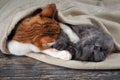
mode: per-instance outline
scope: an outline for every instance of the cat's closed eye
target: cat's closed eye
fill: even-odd
[[[34,29],[36,27],[40,27],[42,25],[38,24],[33,24]]]
[[[48,28],[50,26],[47,24],[43,26],[45,27],[43,28]]]
[[[52,37],[56,34],[48,34]]]

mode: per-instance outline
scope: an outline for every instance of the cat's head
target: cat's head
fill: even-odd
[[[41,50],[44,49],[45,49],[49,47],[45,46],[46,43],[54,42],[57,38],[60,32],[60,28],[58,23],[55,19],[56,9],[56,5],[54,4],[50,4],[46,7],[39,13],[34,16],[32,16],[25,18],[19,23],[18,28],[16,31],[16,33],[14,37],[14,40],[20,41],[26,43],[31,43],[36,46],[40,48]],[[21,38],[19,37],[20,35],[21,37]]]

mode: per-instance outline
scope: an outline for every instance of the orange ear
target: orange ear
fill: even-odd
[[[56,10],[56,5],[54,4],[49,4],[48,6],[44,8],[42,12],[41,11],[40,16],[48,17],[53,18],[55,16]]]

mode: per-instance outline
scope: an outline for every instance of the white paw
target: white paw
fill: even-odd
[[[58,58],[65,60],[71,60],[72,59],[72,55],[67,51],[59,51],[61,52],[57,54],[59,54]]]

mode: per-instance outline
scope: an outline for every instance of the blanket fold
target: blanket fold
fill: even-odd
[[[37,9],[45,7],[47,4],[54,3],[56,4],[58,11],[58,18],[61,22],[75,25],[82,24],[91,24],[96,25],[102,29],[107,33],[112,36],[113,39],[116,47],[119,51],[120,49],[120,10],[118,9],[113,9],[115,10],[108,8],[95,6],[93,5],[86,4],[76,0],[35,0],[37,1],[31,0],[27,0],[23,1],[19,0],[8,0],[0,9],[0,49],[3,53],[10,54],[7,48],[7,40],[9,35],[14,28],[18,21],[22,19],[24,17],[28,15]],[[36,59],[43,62],[59,66],[75,69],[120,69],[120,62],[119,64],[120,58],[120,54],[118,53],[114,53],[111,55],[109,55],[105,61],[96,63],[97,62],[88,62],[76,61],[72,60],[66,61],[52,57],[49,56],[41,53],[28,53],[30,54],[26,54],[26,56]]]

